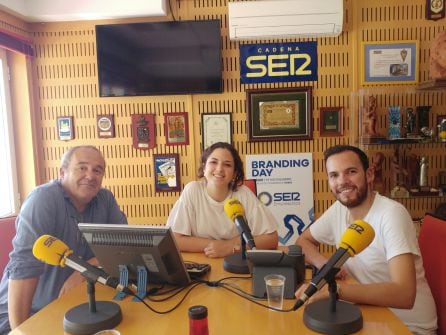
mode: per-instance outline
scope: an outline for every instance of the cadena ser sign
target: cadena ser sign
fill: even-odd
[[[317,42],[310,41],[310,42],[272,43],[258,44],[250,44],[240,45],[240,69],[241,83],[245,84],[258,83],[287,82],[317,81]]]

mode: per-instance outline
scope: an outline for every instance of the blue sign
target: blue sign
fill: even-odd
[[[242,84],[263,83],[284,82],[317,81],[317,42],[312,41],[310,42],[272,43],[258,44],[250,44],[240,45],[240,75]]]

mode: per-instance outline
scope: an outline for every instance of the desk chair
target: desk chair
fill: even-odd
[[[438,319],[438,335],[446,335],[446,259],[442,256],[446,249],[446,221],[430,214],[426,214],[422,223],[419,235],[419,244],[423,260],[426,277],[432,292],[436,304]]]
[[[15,223],[16,217],[12,216],[10,217],[0,218],[0,275],[2,275],[5,268],[9,260],[9,254],[12,250],[12,240],[16,233],[15,228]]]

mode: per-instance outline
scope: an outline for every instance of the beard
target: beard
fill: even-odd
[[[364,185],[359,186],[361,187],[356,188],[357,192],[356,197],[352,198],[343,199],[341,194],[336,193],[335,196],[338,201],[345,206],[350,209],[356,207],[360,205],[367,199],[368,188],[366,184]]]

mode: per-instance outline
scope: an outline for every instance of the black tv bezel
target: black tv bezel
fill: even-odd
[[[223,77],[222,70],[223,72],[222,53],[221,28],[221,19],[214,19],[210,20],[195,20],[173,21],[140,22],[134,23],[101,24],[95,26],[96,52],[96,59],[98,82],[98,97],[117,97],[146,96],[169,95],[180,95],[203,94],[217,94],[223,92]],[[101,62],[99,58],[100,48],[97,31],[98,27],[105,26],[114,26],[137,25],[152,25],[155,27],[165,24],[180,24],[199,23],[201,22],[205,23],[214,22],[218,25],[220,31],[219,38],[219,53],[218,72],[219,74],[218,79],[219,83],[217,89],[191,89],[186,84],[181,90],[177,88],[172,90],[154,91],[148,91],[138,92],[131,94],[125,92],[122,94],[104,94],[103,89],[104,84],[101,78]]]

